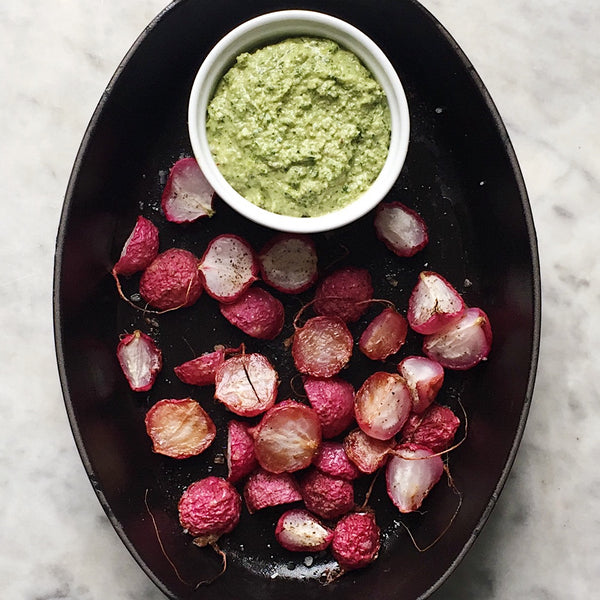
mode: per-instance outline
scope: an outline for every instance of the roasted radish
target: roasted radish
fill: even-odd
[[[398,365],[398,371],[405,380],[410,391],[412,399],[412,411],[416,413],[420,413],[430,406],[436,397],[444,381],[444,370],[441,364],[436,361],[430,359],[422,356],[407,356]]]
[[[391,452],[396,445],[395,439],[385,440],[379,440],[368,436],[365,432],[360,429],[356,429],[349,432],[343,441],[343,446],[346,453],[349,458],[357,467],[363,473],[373,473],[383,466],[387,461]]]
[[[178,378],[183,382],[190,385],[202,386],[214,384],[217,370],[225,360],[225,349],[221,348],[211,352],[205,353],[191,360],[174,367],[174,371]]]
[[[113,268],[113,275],[117,275],[130,276],[137,272],[145,269],[154,259],[157,256],[159,247],[159,233],[157,227],[150,221],[142,216],[138,216],[136,223],[124,245],[119,259]]]
[[[435,453],[443,452],[449,448],[455,436],[457,430],[460,424],[460,420],[449,407],[434,403],[422,413],[411,413],[401,432],[401,442],[405,443],[409,442],[425,446]]]
[[[350,481],[340,478],[331,476],[313,468],[308,471],[300,481],[300,488],[305,505],[308,510],[325,519],[335,519],[350,511],[354,506],[354,488]]]
[[[248,475],[258,467],[258,463],[254,449],[254,443],[247,424],[234,420],[230,420],[228,424],[228,434],[226,460],[228,468],[228,481],[235,483]]]
[[[325,441],[321,445],[313,460],[313,465],[320,471],[331,476],[349,480],[353,480],[361,474],[358,468],[349,458],[344,448],[343,444],[339,442]]]
[[[345,431],[354,422],[354,396],[355,392],[352,384],[338,377],[318,378],[304,375],[303,382],[304,388],[309,402],[318,415],[321,425],[323,438],[327,439],[335,437]]]
[[[280,545],[286,549],[293,552],[318,552],[326,549],[329,545],[333,536],[333,531],[322,523],[315,515],[304,509],[297,508],[287,510],[280,516],[275,529],[275,536]]]
[[[162,367],[162,352],[151,337],[136,329],[133,333],[122,336],[118,345],[116,353],[121,368],[132,390],[138,392],[144,392],[150,390],[154,383],[156,378]]]
[[[405,342],[408,328],[408,324],[406,319],[392,307],[387,307],[372,320],[362,334],[359,340],[359,349],[368,357],[373,360],[383,361],[391,355],[397,353]]]
[[[418,213],[398,201],[386,203],[380,203],[376,211],[374,223],[377,236],[386,246],[390,250],[400,257],[411,257],[427,245],[428,241],[428,231],[425,223]]]
[[[288,473],[272,473],[259,468],[248,478],[244,486],[244,499],[249,513],[253,513],[264,508],[297,502],[303,499],[297,484],[292,475]]]
[[[331,552],[343,571],[349,571],[367,566],[376,559],[380,548],[380,530],[376,522],[374,514],[369,511],[349,513],[342,517],[336,525],[331,543]]]

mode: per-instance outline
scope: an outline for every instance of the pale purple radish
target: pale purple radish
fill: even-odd
[[[202,217],[210,216],[214,214],[213,206],[214,190],[208,182],[194,158],[190,157],[178,160],[171,169],[161,197],[161,204],[163,212],[167,220],[176,223],[187,223],[192,222]]]
[[[199,546],[213,544],[223,535],[232,531],[238,524],[241,514],[242,500],[238,492],[231,484],[221,477],[210,476],[193,483],[184,491],[178,503],[179,521],[185,532],[195,537],[194,543]]]
[[[266,284],[283,293],[296,294],[307,290],[316,282],[318,275],[318,259],[315,244],[309,236],[285,233],[277,235],[266,244],[260,252],[258,256],[262,278]]]
[[[368,436],[381,440],[388,440],[395,436],[402,428],[411,411],[412,402],[409,390],[403,378],[398,374],[379,371],[370,375],[356,393],[354,401],[355,414],[358,425]]]
[[[131,389],[137,392],[144,392],[151,389],[162,366],[162,352],[151,337],[136,329],[133,333],[123,335],[120,340],[116,352],[118,361]]]
[[[449,407],[434,403],[421,414],[413,413],[410,415],[401,432],[401,443],[411,442],[417,444],[425,446],[435,453],[444,452],[450,447],[457,431],[460,425],[460,420]]]
[[[331,377],[339,373],[343,367],[347,365],[352,355],[353,341],[352,335],[343,320],[338,317],[318,316],[310,319],[300,328],[294,334],[292,346],[292,354],[296,367],[301,373],[317,377]]]
[[[386,247],[400,257],[411,257],[424,248],[428,242],[428,232],[426,224],[418,213],[398,201],[386,203],[380,203],[375,214],[374,224],[377,237],[384,243]]]
[[[360,337],[359,342],[359,348],[361,352],[371,359],[382,361],[388,358],[389,356],[398,352],[405,342],[408,329],[408,324],[406,319],[392,307],[387,307],[370,322]]]
[[[379,440],[369,436],[359,428],[357,428],[348,433],[343,441],[343,446],[346,453],[349,458],[357,467],[363,473],[369,474],[373,473],[385,465],[396,443],[394,438],[387,440]]]
[[[254,443],[247,424],[231,419],[228,423],[228,433],[226,459],[228,470],[228,481],[234,483],[242,479],[251,473],[258,467],[258,463],[254,449]]]
[[[386,466],[386,479],[388,496],[401,513],[408,513],[418,510],[421,506],[423,501],[433,487],[439,480],[444,470],[444,466],[441,457],[428,448],[417,444],[407,443],[396,447],[393,454]]]
[[[354,399],[355,391],[352,384],[338,377],[318,378],[304,375],[303,380],[304,389],[309,402],[318,415],[321,425],[323,438],[327,439],[335,437],[345,431],[354,421]]]
[[[275,474],[259,468],[250,475],[245,483],[243,493],[247,509],[250,514],[254,513],[265,508],[298,502],[302,500],[302,496],[297,483],[291,474],[286,472]]]
[[[275,536],[280,545],[287,550],[294,552],[319,552],[325,550],[329,545],[333,536],[333,530],[323,524],[321,520],[307,510],[300,508],[286,510],[278,520],[275,530]]]
[[[282,302],[263,288],[252,286],[245,291],[238,299],[233,302],[220,304],[220,312],[229,322],[247,335],[256,339],[271,340],[280,334],[284,325],[285,314]]]
[[[315,411],[307,405],[291,400],[287,400],[277,404],[266,412],[258,424],[252,431],[254,442],[254,448],[257,459],[262,468],[272,473],[293,472],[306,468],[310,465],[320,446],[322,437],[319,419]]]
[[[353,480],[361,474],[359,469],[349,458],[341,442],[323,441],[313,460],[313,465],[320,471],[331,476],[349,480]]]
[[[331,546],[332,555],[337,561],[344,572],[362,568],[373,562],[377,558],[381,543],[381,534],[380,529],[376,522],[374,513],[370,510],[351,513],[342,517],[335,526]]]
[[[441,364],[438,362],[423,356],[407,356],[398,365],[398,371],[405,380],[411,393],[412,401],[412,411],[416,413],[420,413],[430,406],[436,397],[444,381],[444,370]]]
[[[489,319],[482,309],[476,307],[466,308],[460,318],[454,321],[438,332],[425,337],[423,341],[423,351],[430,359],[438,362],[445,368],[456,370],[468,370],[487,358],[491,349],[492,339],[492,331]]]
[[[159,233],[157,228],[152,222],[140,215],[138,217],[135,225],[124,245],[119,259],[113,268],[113,276],[117,275],[130,276],[137,272],[142,271],[156,258],[159,248]]]
[[[422,271],[419,276],[418,282],[413,289],[409,299],[407,316],[410,327],[416,332],[426,335],[435,333],[459,317],[465,311],[465,304],[462,298],[453,286],[440,274],[430,271]]]
[[[221,402],[230,411],[240,416],[250,417],[255,416],[271,408],[275,403],[279,382],[277,373],[269,361],[264,355],[257,353],[241,354],[227,359],[217,370],[215,378],[215,398]]]
[[[306,508],[311,512],[325,519],[335,519],[345,514],[354,508],[354,487],[350,481],[323,473],[314,467],[306,471],[300,482],[300,488]]]
[[[147,413],[145,419],[146,430],[153,443],[153,452],[173,458],[182,459],[201,454],[210,446],[216,435],[216,426],[206,411],[194,400],[189,398],[181,399],[163,399],[153,405]]]
[[[203,288],[198,269],[198,259],[194,254],[184,249],[176,248],[171,248],[162,253],[158,254],[149,266],[142,273],[139,286],[140,294],[148,304],[159,310],[172,310],[193,305],[201,295]]]
[[[212,297],[221,302],[232,302],[238,299],[250,286],[257,278],[259,270],[259,265],[253,249],[243,238],[233,234],[221,234],[210,241],[200,261],[199,268],[206,292]]]

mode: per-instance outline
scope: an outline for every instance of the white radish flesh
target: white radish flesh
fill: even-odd
[[[132,390],[138,392],[149,391],[162,367],[162,353],[152,338],[139,330],[135,330],[132,334],[128,334],[122,337],[117,348],[117,357],[122,370]]]
[[[329,545],[333,536],[333,531],[322,523],[315,515],[304,509],[290,509],[281,515],[277,523],[275,531],[275,537],[282,547],[294,552],[318,552],[326,549]]]
[[[428,241],[428,231],[425,223],[418,213],[399,202],[380,203],[376,212],[374,224],[377,235],[392,252],[401,257],[411,257],[427,245]]]
[[[398,368],[399,373],[405,380],[411,393],[412,401],[412,411],[416,413],[420,413],[430,406],[436,397],[444,381],[444,371],[442,365],[438,362],[422,356],[410,356],[405,358],[399,363]]]

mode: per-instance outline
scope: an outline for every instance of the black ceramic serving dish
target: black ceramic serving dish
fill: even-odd
[[[470,547],[490,513],[512,465],[528,414],[537,362],[540,321],[540,287],[535,233],[522,176],[501,119],[471,64],[440,24],[414,0],[323,0],[311,2],[182,0],[169,6],[144,31],[122,63],[101,100],[83,140],[68,187],[56,248],[54,307],[57,354],[65,401],[77,446],[99,500],[124,543],[159,588],[171,599],[200,598],[205,600],[342,599],[369,596],[381,600],[425,598],[442,583]],[[278,368],[282,382],[280,398],[296,394],[289,382],[295,373],[284,341],[292,332],[291,317],[311,295],[285,299],[288,318],[282,335],[272,342],[249,341],[221,317],[214,301],[204,295],[195,306],[158,316],[136,311],[118,297],[110,271],[139,213],[159,225],[162,249],[178,245],[201,255],[209,239],[221,232],[239,233],[258,248],[274,234],[239,217],[217,199],[215,216],[184,227],[166,222],[160,211],[160,195],[167,171],[177,158],[191,153],[186,126],[186,101],[198,66],[218,39],[242,21],[282,7],[322,10],[355,24],[380,45],[395,66],[408,94],[412,128],[407,163],[388,199],[399,199],[420,212],[430,229],[430,245],[412,259],[395,258],[374,236],[371,214],[351,226],[315,236],[322,269],[349,264],[367,267],[372,273],[376,296],[392,299],[403,312],[418,273],[425,268],[440,272],[458,288],[468,304],[483,307],[490,317],[495,337],[489,360],[464,373],[448,373],[439,400],[467,413],[467,440],[449,455],[449,467],[463,503],[452,522],[459,496],[442,481],[427,498],[422,513],[401,516],[388,501],[381,476],[370,499],[383,533],[381,554],[373,565],[324,586],[320,576],[334,564],[327,553],[306,558],[280,549],[271,532],[279,511],[268,509],[250,517],[245,511],[239,527],[220,542],[228,557],[227,571],[210,585],[194,586],[220,571],[220,558],[210,550],[196,548],[177,522],[177,502],[185,486],[207,474],[227,475],[222,463],[227,415],[212,399],[212,389],[187,387],[173,375],[172,367],[220,343],[235,346],[245,340],[249,349],[266,353]],[[160,398],[196,397],[212,415],[220,432],[213,446],[201,456],[180,461],[153,454],[144,427],[145,412]],[[164,353],[164,369],[150,393],[131,393],[114,356],[120,334],[138,328],[154,336]],[[358,386],[374,367],[356,353],[344,376]],[[400,355],[420,352],[419,337],[411,334]],[[440,537],[426,552],[419,552],[410,540],[405,525],[421,547]],[[357,333],[378,310],[374,307],[353,329]],[[123,282],[126,293],[135,293],[136,277]],[[394,370],[397,358],[377,367]]]

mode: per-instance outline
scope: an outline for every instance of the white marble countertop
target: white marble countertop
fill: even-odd
[[[595,0],[508,0],[482,3],[478,0],[424,0],[423,4],[444,24],[474,63],[505,121],[527,183],[538,235],[543,285],[542,343],[535,394],[522,444],[507,484],[483,532],[457,570],[435,595],[435,600],[559,600],[597,597],[600,581],[600,400],[595,380],[600,374],[596,345],[600,332],[596,311],[600,298],[600,215],[599,205],[600,143],[600,4]],[[51,294],[55,236],[69,174],[87,123],[113,71],[144,26],[165,6],[164,0],[95,1],[89,0],[3,0],[0,11],[0,171],[2,184],[0,234],[0,382],[1,435],[0,440],[0,596],[9,600],[52,600],[159,599],[163,597],[135,563],[109,524],[92,490],[74,444],[63,403],[54,354]]]

